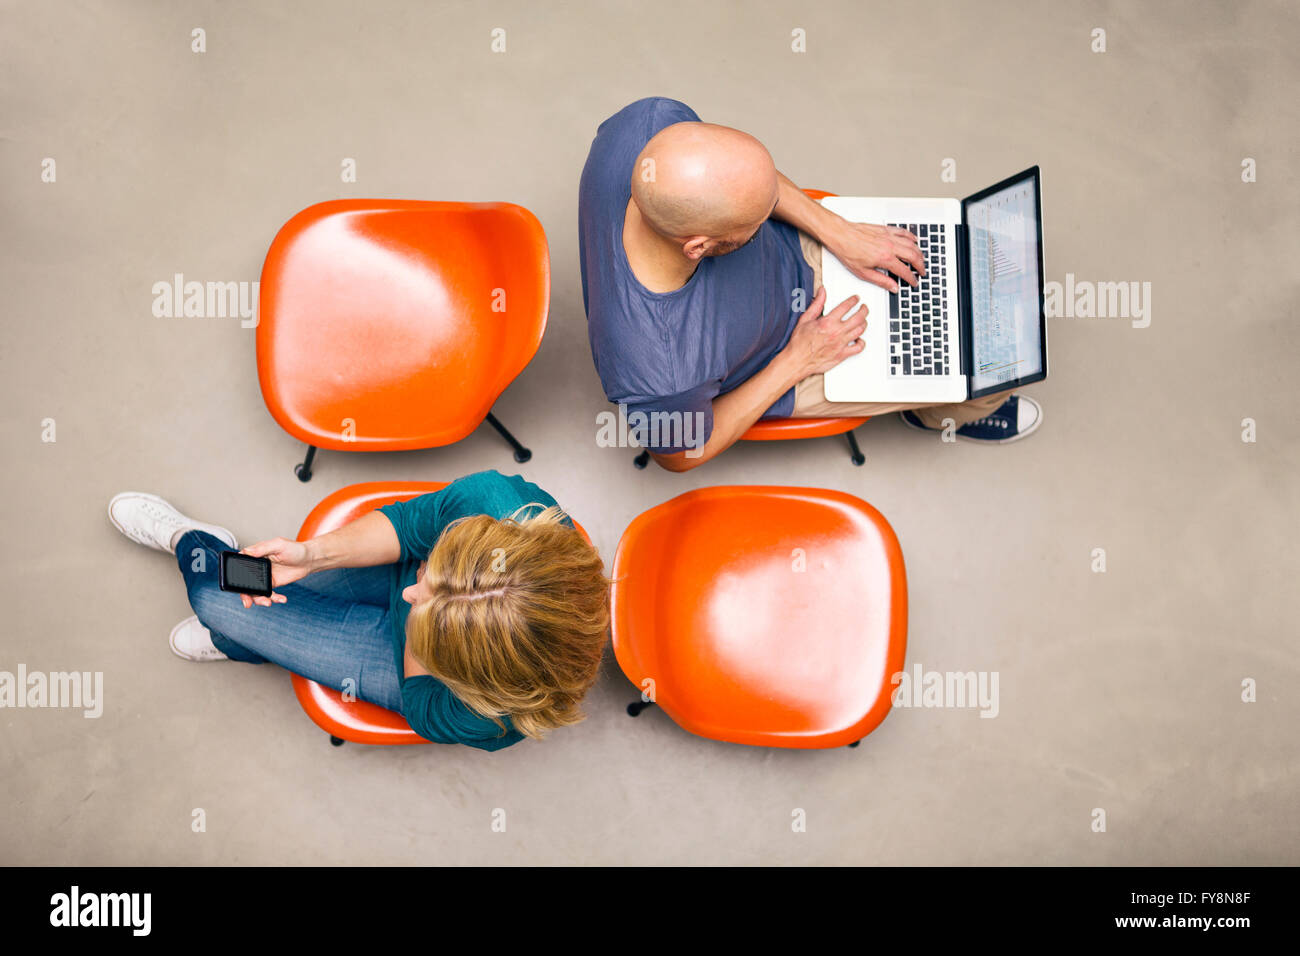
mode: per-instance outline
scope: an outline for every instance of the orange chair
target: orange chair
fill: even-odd
[[[852,431],[869,420],[870,416],[849,418],[778,418],[758,421],[741,436],[741,440],[752,441],[765,441],[823,437],[844,434],[849,445],[852,464],[859,466],[864,464],[865,458]],[[816,189],[804,189],[805,193],[815,201],[836,194]],[[643,451],[633,460],[636,468],[643,469],[647,466],[650,456],[648,451]]]
[[[627,712],[636,717],[647,697],[686,730],[706,738],[759,746],[818,749],[855,744],[882,722],[891,707],[892,676],[904,670],[907,600],[904,564],[897,538],[885,518],[869,504],[839,491],[792,487],[730,486],[689,491],[638,516],[623,534],[614,560],[612,594],[612,640],[620,669],[644,694]]]
[[[531,212],[515,204],[373,200],[337,200],[312,205],[289,220],[274,238],[263,266],[256,340],[259,381],[267,409],[283,429],[308,445],[306,459],[294,469],[301,481],[309,481],[316,448],[352,451],[381,451],[432,448],[460,441],[485,420],[511,444],[520,463],[532,455],[491,413],[491,406],[537,352],[546,325],[549,296],[549,257],[544,230]]]
[[[331,743],[339,747],[346,741],[378,745],[428,744],[432,742],[413,731],[403,716],[378,705],[357,699],[346,701],[340,692],[293,673],[292,683],[299,702],[310,718],[330,735]],[[305,540],[337,529],[381,506],[445,488],[446,482],[407,481],[402,482],[363,482],[342,488],[323,499],[309,514],[299,531],[298,540]],[[575,522],[575,527],[590,541],[585,531]]]

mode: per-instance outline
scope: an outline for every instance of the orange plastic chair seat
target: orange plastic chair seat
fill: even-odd
[[[707,738],[759,746],[821,748],[850,744],[872,731],[890,710],[893,675],[903,670],[906,635],[907,599],[903,557],[893,530],[876,508],[838,491],[790,487],[711,487],[685,493],[638,516],[624,534],[614,561],[612,602],[614,648],[622,672],[684,729]]]
[[[460,440],[482,423],[498,396],[536,354],[546,323],[549,293],[549,259],[543,227],[527,209],[508,203],[473,203],[390,200],[337,200],[309,206],[286,223],[273,240],[262,270],[257,346],[258,378],[268,411],[289,434],[313,446],[335,450],[374,451],[438,447]]]
[[[742,440],[761,441],[824,437],[841,434],[852,430],[869,421],[869,416],[856,418],[791,418],[762,420],[755,423],[741,436]]]

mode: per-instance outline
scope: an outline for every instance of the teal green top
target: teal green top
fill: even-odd
[[[390,611],[393,622],[392,638],[403,701],[403,715],[416,733],[434,742],[462,744],[494,752],[524,739],[507,716],[501,718],[507,729],[503,735],[495,722],[472,711],[441,682],[430,675],[404,677],[406,624],[410,608],[401,593],[415,583],[419,565],[426,560],[438,538],[451,522],[463,517],[484,514],[500,519],[512,515],[522,506],[537,505],[539,509],[557,505],[555,500],[541,488],[517,475],[506,477],[495,471],[484,471],[456,480],[442,490],[378,508],[392,524],[401,545],[401,558],[394,565],[390,588]]]

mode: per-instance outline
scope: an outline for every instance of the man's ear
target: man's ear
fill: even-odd
[[[684,242],[682,247],[683,253],[689,260],[697,260],[703,257],[709,250],[711,246],[711,241],[706,236],[696,236],[688,239]]]

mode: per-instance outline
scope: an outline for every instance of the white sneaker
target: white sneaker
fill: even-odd
[[[170,647],[176,655],[188,661],[203,662],[229,660],[228,656],[219,650],[212,641],[210,631],[198,621],[197,616],[191,616],[178,623],[172,630],[169,637]]]
[[[136,492],[124,492],[112,497],[108,507],[108,514],[111,522],[118,530],[133,541],[157,550],[172,553],[171,541],[178,531],[199,530],[211,533],[237,551],[238,546],[234,535],[225,528],[198,522],[182,514],[165,500],[155,495]]]

